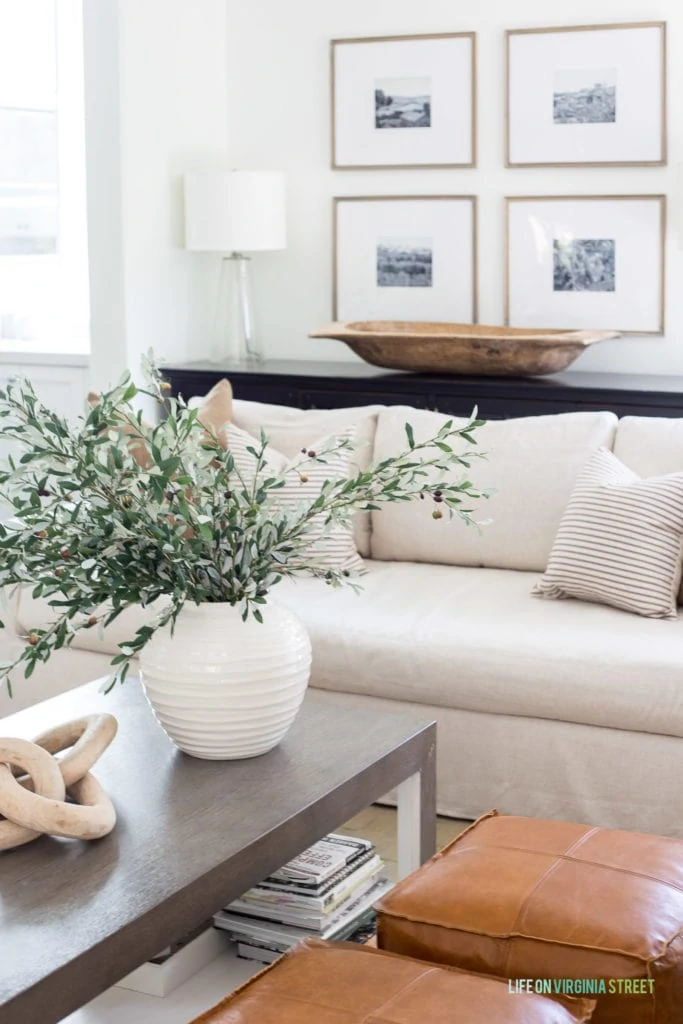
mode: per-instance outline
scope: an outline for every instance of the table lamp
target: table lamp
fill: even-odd
[[[278,250],[286,248],[285,177],[280,171],[227,170],[189,171],[184,177],[185,215],[185,248],[191,251],[223,253],[224,265],[232,266],[240,336],[232,341],[231,349],[238,359],[261,360],[262,353],[254,332],[248,273],[249,252]]]

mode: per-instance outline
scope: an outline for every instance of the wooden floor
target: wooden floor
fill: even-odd
[[[389,807],[372,805],[359,813],[335,831],[339,833],[353,835],[371,839],[375,844],[387,868],[387,875],[392,881],[396,881],[397,865],[396,809]],[[462,831],[471,822],[440,817],[437,821],[437,849],[441,848]]]

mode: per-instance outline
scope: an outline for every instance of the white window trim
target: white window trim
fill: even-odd
[[[31,340],[0,337],[0,354],[25,355],[33,359],[43,357],[51,363],[69,356],[68,365],[82,365],[90,351],[85,151],[85,118],[83,88],[83,20],[82,0],[55,0],[57,77],[59,243],[57,256],[32,256],[0,257],[0,266],[2,260],[17,260],[25,264],[44,265],[46,261],[60,261],[69,290],[73,289],[73,301],[84,328],[82,332],[66,332],[54,337],[44,336]],[[79,357],[77,364],[72,362],[73,357]]]

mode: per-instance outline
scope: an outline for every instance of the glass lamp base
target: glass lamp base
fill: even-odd
[[[227,361],[248,365],[258,365],[262,360],[262,351],[253,331],[253,314],[248,270],[249,256],[236,252],[222,259],[221,278],[221,291],[225,287],[228,293],[228,317],[227,330],[215,340],[210,361],[220,363]]]

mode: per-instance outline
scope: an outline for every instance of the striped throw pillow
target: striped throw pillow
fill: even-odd
[[[676,618],[676,597],[681,576],[681,552],[683,537],[683,473],[642,479],[606,449],[599,449],[590,459],[579,476],[556,536],[545,573],[533,590],[533,594],[553,598],[574,598],[601,603],[649,617]]]
[[[303,482],[297,470],[287,474],[285,486],[275,492],[278,506],[293,508],[303,503],[310,505],[318,496],[325,481],[346,479],[356,471],[353,449],[326,456],[326,462],[306,461],[303,474],[306,478]],[[310,531],[310,553],[331,569],[359,574],[365,573],[363,562],[356,547],[352,525],[335,524],[325,528],[324,518],[320,516],[311,520]],[[227,428],[229,450],[234,459],[237,470],[246,481],[253,477],[255,467],[255,456],[248,451],[249,447],[258,449],[259,443],[253,436],[230,423]],[[272,474],[279,476],[301,460],[301,455],[291,460],[270,446],[266,450],[267,465]],[[312,450],[320,451],[332,438],[326,438],[313,442]],[[352,438],[355,432],[353,428],[336,435],[345,438]]]

